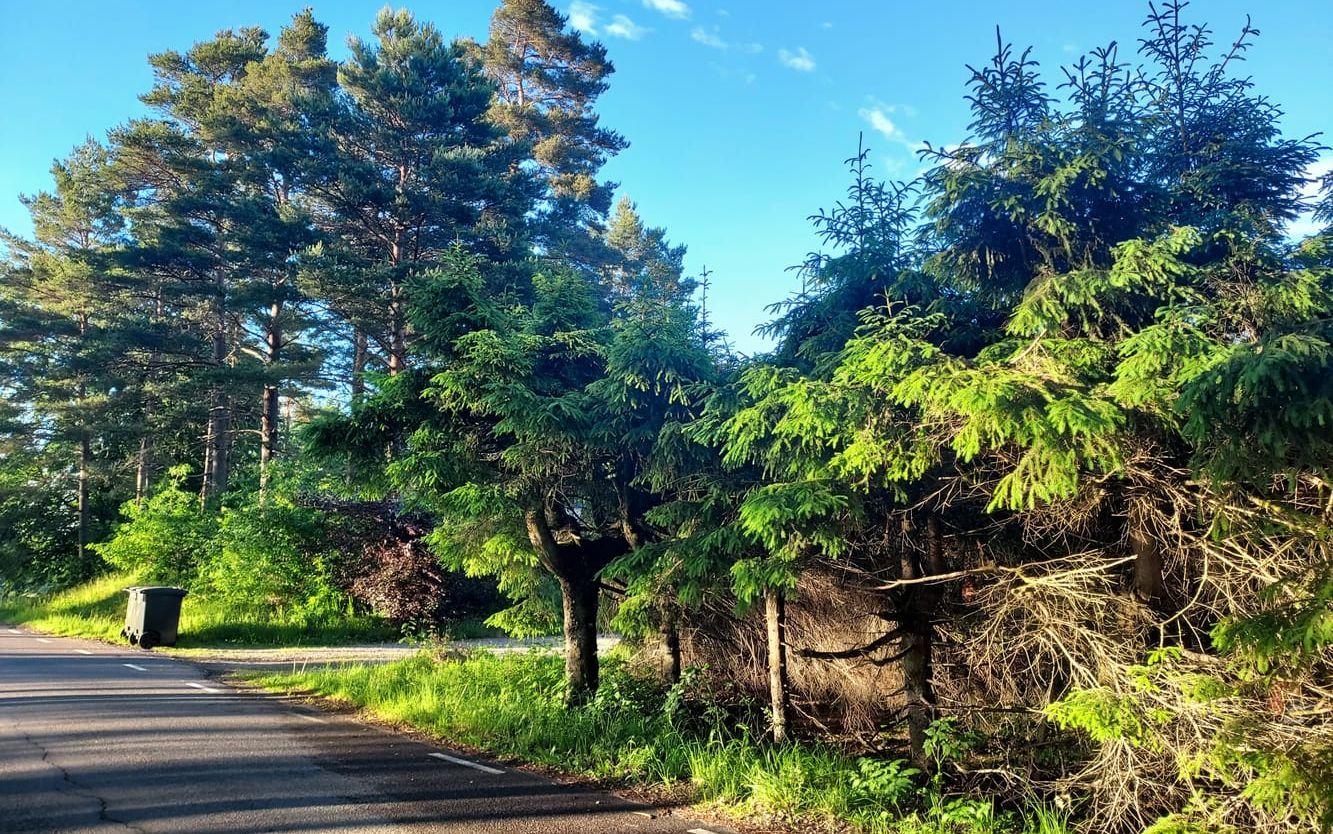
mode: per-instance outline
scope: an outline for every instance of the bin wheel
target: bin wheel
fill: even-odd
[[[149,630],[142,633],[139,637],[139,646],[144,649],[152,649],[160,643],[160,637],[155,631]]]
[[[132,646],[138,644],[139,640],[138,635],[132,632],[127,634],[128,641]]]

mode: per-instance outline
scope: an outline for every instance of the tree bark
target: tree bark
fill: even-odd
[[[365,393],[365,373],[368,351],[368,338],[366,332],[357,326],[353,333],[353,351],[350,386],[351,400],[354,407],[364,399]]]
[[[925,747],[927,731],[935,719],[935,694],[933,690],[933,621],[942,598],[942,585],[928,583],[911,587],[901,610],[899,626],[903,634],[899,655],[908,721],[909,748],[913,763],[924,770],[931,766]],[[932,514],[927,517],[925,551],[924,555],[908,550],[903,557],[903,579],[913,579],[946,573],[941,525],[938,517]],[[905,524],[905,532],[910,532],[910,521]]]
[[[787,739],[789,723],[789,693],[785,626],[785,602],[779,589],[768,588],[765,592],[765,603],[772,738],[775,743],[782,743]]]
[[[571,706],[587,702],[595,693],[599,684],[599,665],[597,653],[597,617],[600,588],[595,578],[581,577],[560,577],[559,582],[562,593],[567,685],[566,703]]]
[[[77,533],[77,560],[81,570],[87,568],[87,546],[89,537],[90,517],[89,494],[89,470],[91,454],[90,434],[87,425],[87,414],[83,411],[87,397],[87,384],[81,377],[77,385],[76,400],[78,405],[79,439],[77,497],[78,528]],[[87,316],[80,314],[79,319],[79,332],[81,341],[87,336]]]
[[[1158,543],[1146,521],[1146,508],[1140,506],[1140,502],[1147,499],[1131,499],[1128,509],[1127,532],[1128,547],[1135,558],[1133,565],[1133,578],[1135,595],[1141,602],[1163,610],[1167,604],[1167,594],[1163,572],[1164,566],[1161,550]]]
[[[675,606],[670,603],[664,603],[661,609],[661,633],[664,652],[666,656],[665,675],[668,682],[674,684],[680,680],[682,671],[682,656],[677,612]]]
[[[227,488],[229,477],[229,459],[230,407],[227,392],[219,379],[214,382],[210,395],[210,408],[205,439],[205,454],[201,492],[201,504],[206,506],[213,503]],[[212,365],[215,373],[220,374],[226,362],[227,352],[227,324],[221,284],[223,279],[219,278],[218,295],[214,303],[217,320],[212,337]]]
[[[135,492],[135,505],[141,505],[147,496],[150,485],[150,474],[152,450],[151,435],[146,431],[141,438],[136,467]],[[145,429],[150,424],[146,420]]]
[[[389,307],[390,329],[390,344],[388,369],[389,375],[396,375],[407,369],[406,326],[403,301],[401,288],[396,284],[391,289],[391,301]]]
[[[282,302],[275,302],[271,305],[267,331],[265,335],[265,359],[270,380],[263,387],[261,400],[260,495],[264,493],[269,477],[271,464],[277,453],[279,438],[280,415],[279,388],[273,377],[281,359],[282,341],[282,329],[281,324]]]
[[[89,496],[91,446],[89,434],[85,426],[80,431],[80,444],[79,448],[77,497],[78,529],[77,558],[81,569],[87,568],[87,546],[89,542],[90,514]],[[82,394],[83,387],[81,384],[80,389]]]

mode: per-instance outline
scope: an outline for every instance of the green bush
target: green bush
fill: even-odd
[[[214,514],[201,512],[198,496],[184,488],[188,467],[178,466],[172,468],[164,485],[142,503],[128,502],[121,509],[126,520],[117,526],[111,540],[91,546],[107,563],[120,570],[135,574],[144,582],[190,585],[213,548],[218,525]]]
[[[294,624],[330,621],[350,611],[350,599],[336,587],[329,565],[333,555],[323,552],[322,541],[325,517],[317,510],[298,506],[282,495],[272,495],[262,502],[253,496],[240,505],[223,509],[214,542],[198,571],[193,589],[214,601],[223,612],[241,615],[260,610],[268,612],[274,619]]]

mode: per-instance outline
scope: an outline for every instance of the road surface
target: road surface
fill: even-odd
[[[280,698],[235,689],[208,677],[198,666],[156,654],[89,641],[49,637],[0,625],[0,832],[334,832],[360,834],[399,832],[488,832],[492,834],[685,834],[723,830],[602,793],[560,785],[535,775]]]

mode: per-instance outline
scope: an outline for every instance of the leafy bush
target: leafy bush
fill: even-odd
[[[325,520],[323,512],[298,506],[283,496],[271,495],[264,501],[252,496],[238,506],[223,509],[214,544],[200,568],[194,589],[215,601],[220,609],[234,615],[262,610],[281,621],[296,624],[334,619],[349,609],[350,599],[335,586],[322,536]]]
[[[118,525],[112,538],[104,543],[93,545],[93,549],[115,568],[137,575],[142,581],[190,585],[213,549],[218,523],[216,516],[201,511],[197,495],[184,489],[189,467],[177,466],[169,470],[167,482],[143,503],[127,502],[121,509],[126,521]]]

